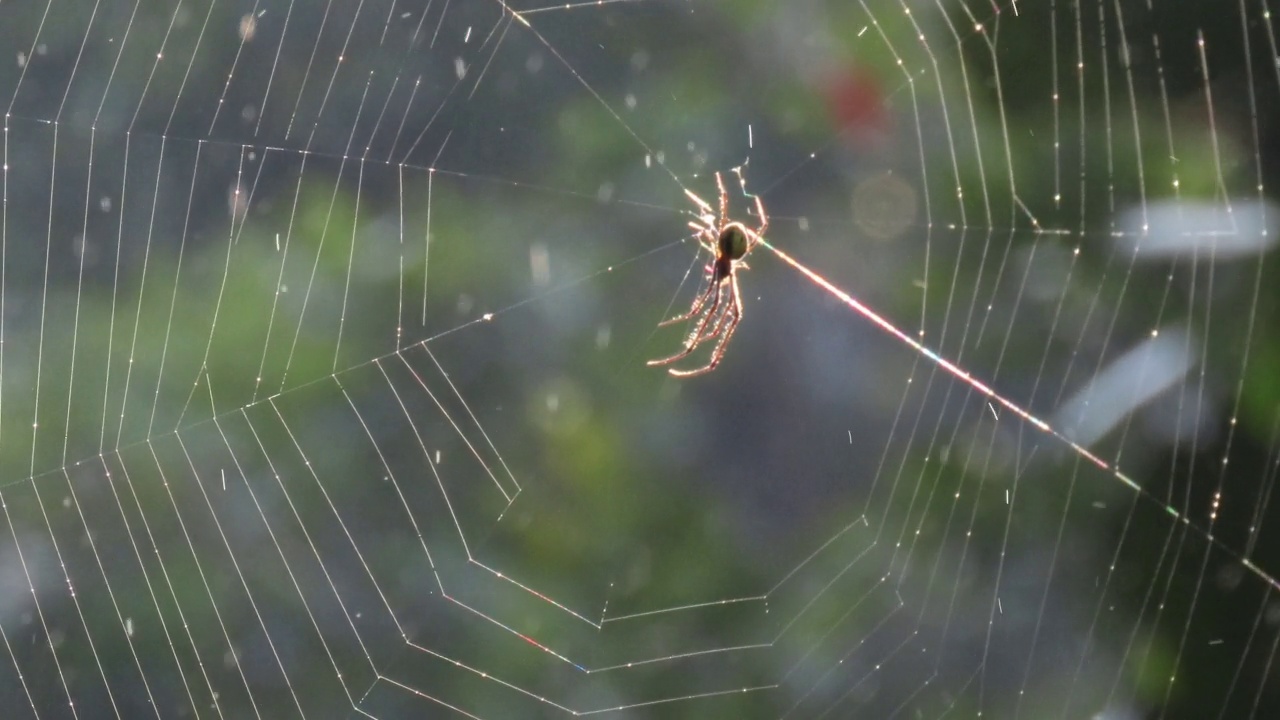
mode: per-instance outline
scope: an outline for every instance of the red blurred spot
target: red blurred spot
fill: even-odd
[[[888,114],[885,108],[881,88],[873,76],[856,68],[850,68],[845,72],[827,82],[825,95],[829,109],[838,128],[850,143],[859,146],[875,145],[883,142],[888,131]]]

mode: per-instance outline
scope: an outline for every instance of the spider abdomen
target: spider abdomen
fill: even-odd
[[[749,245],[747,232],[741,224],[735,222],[727,224],[719,235],[717,240],[719,257],[735,261],[740,259],[746,255]]]

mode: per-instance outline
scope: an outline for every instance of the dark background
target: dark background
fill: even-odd
[[[4,4],[0,15],[0,101],[6,102],[0,268],[0,703],[8,717],[558,717],[590,712],[630,717],[1266,717],[1277,708],[1274,514],[1280,355],[1274,254],[1276,38],[1264,3],[694,2],[655,0],[546,7],[527,2],[383,2]],[[684,381],[644,364],[678,349],[682,332],[656,323],[689,307],[708,258],[689,237],[690,191],[715,205],[715,171],[729,178],[733,218],[755,225],[733,167],[770,213],[768,240],[1053,428],[1046,433],[881,329],[761,246],[740,276],[746,315],[718,370]]]

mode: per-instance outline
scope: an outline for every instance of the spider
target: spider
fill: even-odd
[[[715,175],[719,193],[719,216],[709,204],[687,189],[685,194],[700,208],[699,222],[690,222],[702,247],[713,254],[707,268],[708,281],[704,289],[696,296],[687,312],[660,322],[659,327],[693,319],[692,328],[681,351],[669,357],[647,361],[649,366],[666,365],[685,358],[705,341],[717,339],[706,364],[690,370],[670,368],[669,374],[676,377],[692,377],[713,371],[723,358],[728,343],[741,319],[743,311],[737,275],[738,269],[747,269],[744,259],[762,238],[768,226],[768,221],[761,199],[756,195],[755,203],[760,225],[754,230],[728,218],[729,195],[718,171]]]

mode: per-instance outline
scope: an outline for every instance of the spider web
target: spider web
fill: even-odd
[[[930,717],[1267,717],[1276,709],[1277,575],[1270,497],[1280,465],[1280,358],[1270,193],[1280,67],[1267,3],[1023,2],[637,2],[69,3],[0,6],[4,116],[0,289],[0,697],[10,717]],[[715,203],[714,172],[732,169],[731,216],[753,226],[753,194],[768,208],[771,229],[741,274],[745,317],[716,372],[681,382],[644,363],[678,349],[682,334],[656,323],[687,308],[708,260],[686,228],[697,211],[685,191]]]

